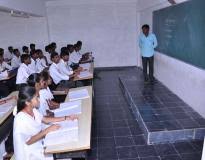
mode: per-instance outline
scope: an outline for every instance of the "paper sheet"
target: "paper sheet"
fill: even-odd
[[[80,90],[69,92],[69,97],[70,101],[73,101],[81,99],[85,99],[90,97],[88,92],[87,89],[82,89]]]

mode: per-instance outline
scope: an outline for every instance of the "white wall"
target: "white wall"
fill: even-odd
[[[0,12],[0,39],[0,47],[7,49],[7,47],[11,45],[15,47],[20,48],[24,45],[28,45],[32,42],[36,43],[37,44],[37,48],[44,48],[44,47],[48,42],[47,22],[45,17],[37,17],[23,18],[11,17],[8,13]]]
[[[97,0],[85,1],[87,2],[81,0],[77,1],[57,0],[59,1],[51,1],[47,3],[47,12],[49,28],[49,35],[50,41],[55,41],[59,43],[59,48],[64,45],[70,43],[74,43],[78,40],[82,40],[84,44],[83,48],[87,51],[93,51],[95,57],[96,67],[124,66],[129,66],[136,65],[137,61],[137,56],[136,52],[137,44],[136,40],[137,34],[137,28],[138,24],[136,7],[137,9],[136,0],[130,0],[129,2],[121,0],[111,0],[95,1]]]
[[[42,0],[0,0],[0,7],[10,9],[19,11],[28,13],[40,16],[45,16],[46,11],[45,8],[45,2]]]
[[[167,56],[163,54],[157,53],[155,57],[155,76],[171,90],[191,106],[203,116],[205,117],[205,100],[204,96],[205,86],[205,71],[191,65],[187,64],[183,62]],[[152,0],[140,0],[140,4],[142,7],[141,6],[139,10],[140,16],[140,23],[141,25],[147,23],[151,25],[152,27],[152,12],[155,10],[169,6],[169,3],[165,0],[156,0],[152,7],[151,4],[150,6]]]

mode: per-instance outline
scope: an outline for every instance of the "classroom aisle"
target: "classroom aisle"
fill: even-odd
[[[97,79],[94,81],[95,95],[95,99],[93,115],[92,136],[92,150],[88,154],[88,159],[91,160],[200,160],[203,141],[186,142],[182,142],[173,144],[153,145],[149,146],[145,144],[144,135],[137,122],[132,115],[119,87],[119,75],[136,72],[136,68],[131,67],[127,68],[115,70],[101,70],[98,74],[101,78],[101,80]]]

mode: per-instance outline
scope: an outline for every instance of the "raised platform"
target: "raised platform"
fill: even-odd
[[[161,83],[157,81],[153,84],[145,84],[143,79],[143,75],[141,69],[137,69],[136,73],[131,73],[130,76],[128,74],[119,76],[120,85],[132,112],[139,123],[145,134],[148,144],[153,144],[169,142],[173,142],[187,140],[199,139],[203,139],[205,134],[205,119],[196,112],[189,106],[185,103],[177,96],[173,93]]]

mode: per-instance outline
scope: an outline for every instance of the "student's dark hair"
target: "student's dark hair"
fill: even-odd
[[[35,73],[33,74],[32,74],[28,77],[27,82],[28,86],[33,87],[35,87],[35,84],[40,82],[40,74],[39,73]]]
[[[75,44],[82,46],[82,41],[77,41],[77,43]]]
[[[13,49],[13,48],[14,47],[10,46],[9,45],[8,50]]]
[[[67,55],[69,55],[68,48],[66,47],[62,47],[61,50],[61,54],[60,55],[61,57]]]
[[[49,45],[45,46],[45,50],[47,53],[49,49]]]
[[[72,46],[73,47],[75,46],[72,44],[68,44],[67,47],[69,50]]]
[[[26,46],[23,46],[22,49],[23,53],[24,52],[28,49],[30,49]]]
[[[30,51],[31,58],[34,54],[37,54],[36,50],[34,50]]]
[[[52,54],[51,52],[51,59],[52,59],[56,56],[58,56],[58,53],[57,52],[53,52]]]
[[[29,56],[31,55],[26,54],[22,54],[24,55],[21,55],[21,62],[24,63],[25,61],[26,60],[31,57]]]
[[[35,47],[35,44],[31,43],[30,46],[30,48]]]
[[[53,42],[49,45],[54,46],[56,46],[56,44],[57,43]]]
[[[50,77],[50,75],[48,71],[42,71],[40,74],[40,79],[44,81],[48,81]]]
[[[3,57],[4,53],[3,55],[3,52],[0,52],[0,57]]]
[[[36,48],[35,53],[39,53],[37,54],[42,53],[42,50],[41,49],[37,49]]]
[[[69,52],[67,51],[62,51],[60,55],[61,58],[65,56],[69,56]]]
[[[25,87],[20,88],[19,93],[17,104],[17,112],[19,112],[23,110],[26,106],[26,102],[30,102],[32,100],[36,93],[36,91],[34,87],[27,86],[23,86]]]
[[[4,54],[4,49],[2,48],[0,48],[0,53]]]
[[[16,56],[17,51],[18,52],[20,51],[18,49],[14,49],[13,52]]]
[[[144,29],[149,29],[150,28],[148,24],[144,24],[142,27],[142,29],[146,28]]]

